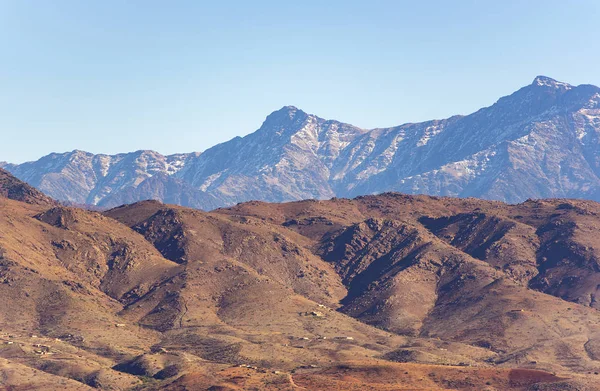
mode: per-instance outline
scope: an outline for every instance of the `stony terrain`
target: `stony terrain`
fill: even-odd
[[[209,213],[150,200],[123,206],[101,213],[60,205],[6,173],[2,173],[0,204],[0,352],[0,389],[11,390],[160,390],[509,390],[596,390],[600,381],[600,315],[598,311],[600,203],[555,198],[509,205],[498,202],[385,193],[378,196],[273,204],[253,201]]]
[[[76,151],[46,156],[37,161],[17,165],[2,163],[5,169],[56,199],[73,203],[96,205],[107,208],[142,200],[151,199],[207,210],[251,200],[278,202],[315,198],[348,197],[392,191],[407,193],[481,198],[516,203],[531,198],[582,198],[600,201],[600,88],[590,85],[573,86],[540,75],[529,85],[487,107],[469,115],[387,128],[367,130],[336,121],[323,119],[291,106],[285,107],[269,115],[258,131],[243,137],[238,137],[200,153],[164,156],[152,151],[140,151],[112,156]]]

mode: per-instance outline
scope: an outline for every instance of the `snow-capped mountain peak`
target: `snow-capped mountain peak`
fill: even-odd
[[[567,83],[561,82],[546,76],[541,76],[541,75],[536,77],[532,83],[532,85],[537,86],[542,86],[547,87],[558,88],[566,90],[573,88],[573,86]]]

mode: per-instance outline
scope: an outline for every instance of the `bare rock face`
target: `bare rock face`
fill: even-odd
[[[152,151],[140,151],[112,156],[92,154],[80,151],[46,156],[37,161],[16,165],[1,163],[5,169],[58,200],[108,207],[141,200],[152,199],[208,210],[250,200],[277,202],[305,199],[324,199],[394,191],[405,193],[473,197],[519,203],[529,198],[564,197],[600,200],[600,88],[590,85],[573,86],[540,75],[529,85],[470,115],[387,128],[368,130],[339,122],[323,119],[289,105],[269,115],[257,131],[244,137],[238,137],[200,153],[164,156]]]

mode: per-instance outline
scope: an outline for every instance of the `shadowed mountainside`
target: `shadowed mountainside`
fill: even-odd
[[[54,205],[56,202],[36,189],[17,179],[12,175],[3,169],[0,168],[0,197],[4,197],[10,199],[24,202],[32,204],[47,205]]]

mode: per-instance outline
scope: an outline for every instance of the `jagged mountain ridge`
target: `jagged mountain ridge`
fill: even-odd
[[[171,175],[177,172],[184,165],[186,160],[198,155],[198,153],[165,156],[153,151],[139,151],[114,155],[94,154],[84,151],[77,150],[66,153],[52,153],[34,162],[28,162],[18,165],[4,164],[4,168],[20,179],[31,184],[57,200],[72,202],[72,203],[104,206],[103,200],[108,197],[127,200],[130,193],[135,193],[135,189],[143,188],[146,180],[158,174]]]
[[[164,156],[152,151],[141,151],[113,156],[94,155],[79,151],[63,154],[51,154],[37,161],[4,167],[18,177],[57,199],[110,207],[121,203],[152,198],[175,201],[186,206],[209,209],[254,199],[276,202],[313,198],[322,199],[395,191],[406,193],[474,197],[517,203],[528,198],[563,197],[600,200],[600,88],[590,85],[574,86],[539,75],[531,84],[470,115],[387,128],[368,130],[308,114],[292,106],[287,106],[269,115],[258,131],[243,137],[238,137],[200,153]],[[188,196],[178,199],[175,193],[183,188]],[[166,174],[150,182],[140,185],[157,173]],[[152,185],[167,191],[153,191]]]

